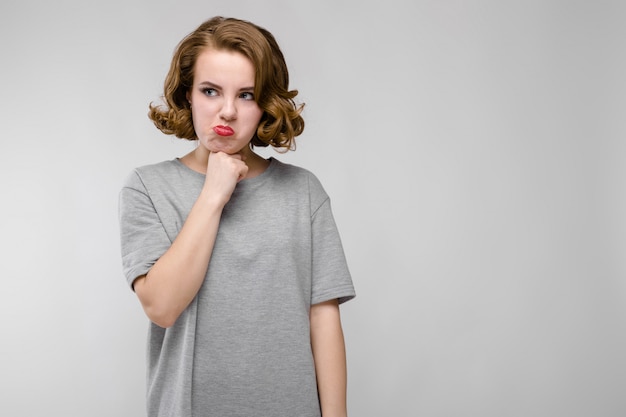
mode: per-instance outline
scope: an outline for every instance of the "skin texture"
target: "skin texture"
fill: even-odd
[[[209,153],[224,153],[230,155],[240,155],[240,159],[252,170],[246,174],[248,178],[258,175],[267,168],[268,162],[253,152],[249,145],[250,141],[255,133],[263,113],[254,99],[255,70],[253,64],[240,53],[208,49],[199,55],[195,66],[194,81],[192,88],[187,97],[191,104],[192,118],[199,145],[194,151],[181,159],[189,167],[203,173],[206,172]],[[229,126],[235,133],[230,136],[220,136],[213,130],[217,126]]]
[[[336,299],[311,306],[310,316],[311,330],[311,341],[317,377],[321,408],[323,417],[347,417],[346,401],[347,381],[346,359],[345,346],[340,317],[340,310]]]
[[[194,84],[186,96],[191,104],[194,128],[198,137],[198,148],[181,158],[182,162],[190,168],[206,175],[205,183],[179,234],[170,247],[145,276],[139,277],[134,284],[135,291],[148,317],[156,324],[165,328],[172,326],[196,295],[204,281],[219,226],[222,211],[239,181],[259,175],[268,167],[269,162],[253,152],[249,145],[263,113],[253,98],[255,67],[244,55],[235,52],[206,49],[198,58],[194,71]],[[346,368],[345,349],[337,299],[310,307],[311,339],[323,417],[346,417]],[[214,126],[228,126],[233,130],[233,135],[223,136],[216,133]]]

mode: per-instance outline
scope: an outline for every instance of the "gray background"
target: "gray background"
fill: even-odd
[[[117,196],[121,183],[133,167],[180,156],[193,146],[161,135],[146,117],[148,101],[157,100],[175,43],[205,19],[218,14],[251,20],[273,31],[283,48],[300,100],[306,102],[307,127],[296,152],[278,158],[312,169],[324,183],[331,198],[359,296],[342,309],[349,358],[349,407],[352,416],[626,416],[626,81],[626,8],[623,2],[595,1],[314,1],[19,1],[0,4],[1,146],[0,150],[2,251],[0,305],[0,415],[137,416],[144,415],[144,348],[147,320],[121,274],[117,225]]]

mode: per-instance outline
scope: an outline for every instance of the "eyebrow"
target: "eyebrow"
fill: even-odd
[[[212,87],[218,89],[222,89],[222,87],[217,84],[213,83],[209,81],[203,81],[199,83],[199,86],[205,86]],[[240,91],[254,91],[254,86],[249,86],[251,87],[245,87],[238,90]]]

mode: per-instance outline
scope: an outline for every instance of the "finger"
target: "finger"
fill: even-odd
[[[246,176],[249,169],[247,165],[246,166],[244,163],[239,172],[238,180],[237,180],[238,182],[244,179]]]
[[[244,152],[245,147],[244,149],[241,150],[236,154],[239,155],[241,160],[245,162],[247,158],[247,156]]]
[[[232,154],[226,154],[230,157],[238,160],[245,161],[245,156],[240,152]]]

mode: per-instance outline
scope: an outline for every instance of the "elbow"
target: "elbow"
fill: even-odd
[[[163,328],[169,328],[173,326],[182,312],[171,299],[155,294],[146,283],[146,276],[144,275],[135,281],[134,286],[135,292],[139,299],[143,309],[148,319],[156,325]]]
[[[167,329],[173,326],[175,322],[175,320],[164,320],[156,321],[151,319],[152,323],[164,329]]]
[[[148,306],[144,305],[144,310],[149,320],[159,327],[167,329],[173,326],[177,320],[180,314],[177,314],[170,309],[165,308],[152,305]]]

